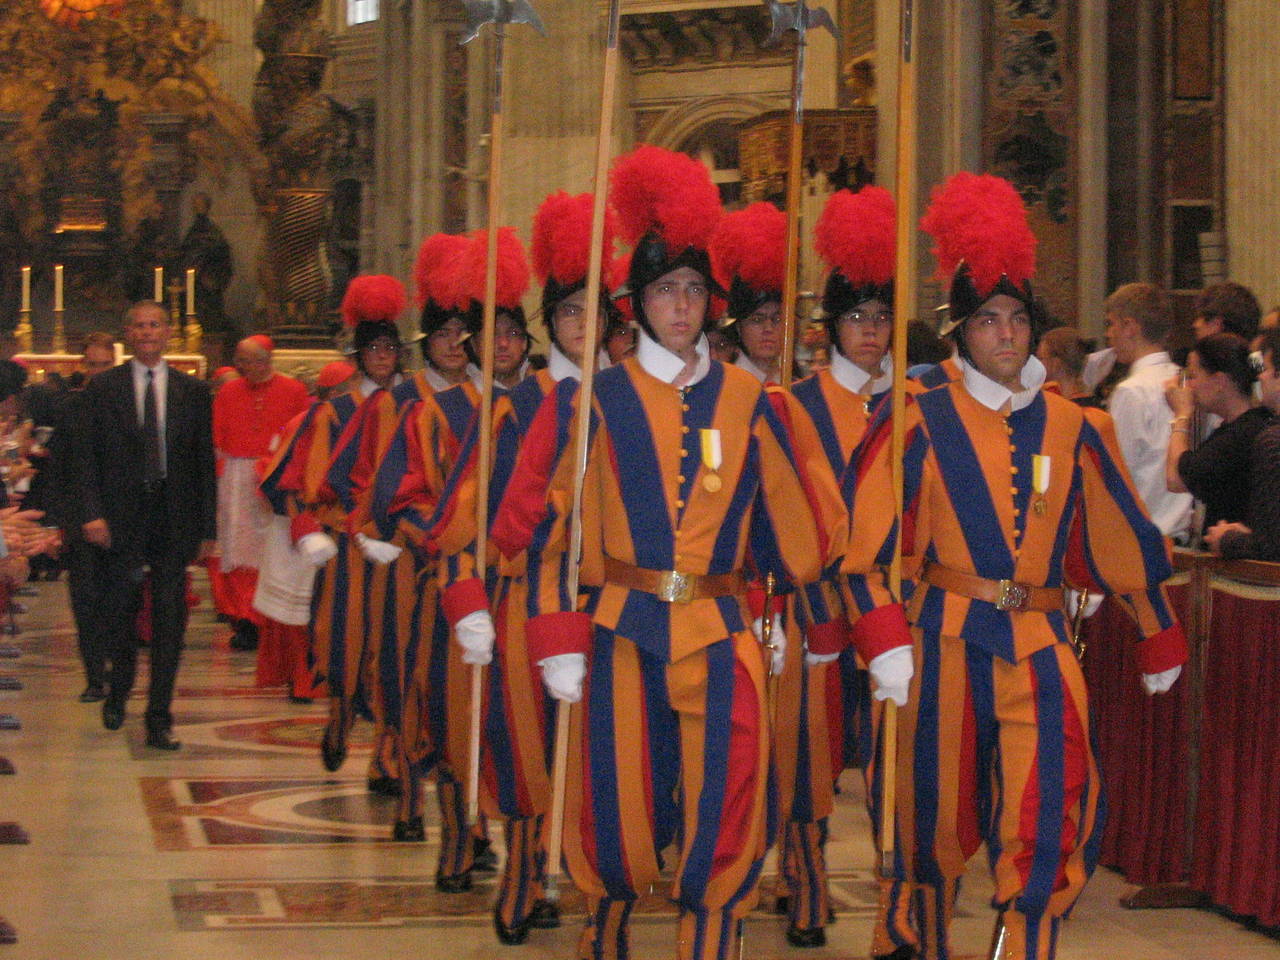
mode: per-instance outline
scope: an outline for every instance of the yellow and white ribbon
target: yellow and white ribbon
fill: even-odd
[[[718,429],[705,428],[700,430],[700,444],[702,463],[706,471],[702,482],[704,487],[708,492],[715,493],[721,489],[722,482],[717,472],[722,464],[722,458],[721,435]]]

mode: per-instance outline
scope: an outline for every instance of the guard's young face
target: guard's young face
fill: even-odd
[[[873,377],[880,374],[882,361],[887,351],[892,334],[892,314],[888,306],[879,299],[872,299],[860,303],[840,316],[837,328],[840,354]]]
[[[494,372],[497,378],[506,378],[514,375],[523,362],[528,346],[528,336],[518,323],[505,313],[500,313],[495,317]]]
[[[1029,357],[1032,330],[1031,319],[1026,307],[1021,301],[1005,294],[998,294],[988,300],[965,321],[963,332],[968,350],[974,365],[981,374],[1015,392],[1022,391],[1020,375]]]
[[[360,351],[361,366],[368,377],[380,386],[386,383],[394,376],[398,366],[400,347],[390,336],[379,336]]]
[[[437,370],[446,375],[459,373],[467,367],[468,358],[462,343],[468,330],[462,320],[454,317],[428,335],[426,342],[427,359]]]
[[[686,265],[668,273],[643,287],[643,301],[645,314],[658,342],[671,352],[687,358],[701,334],[709,301],[709,289],[706,279],[697,271]]]
[[[764,366],[770,365],[778,360],[782,349],[782,330],[781,307],[778,302],[769,302],[760,306],[749,316],[739,321],[743,349],[752,361]]]
[[[556,305],[551,320],[557,345],[566,358],[580,366],[585,346],[586,290],[581,289],[559,301]],[[597,316],[603,316],[602,312]]]

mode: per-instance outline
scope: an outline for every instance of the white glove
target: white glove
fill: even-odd
[[[326,562],[337,554],[338,548],[335,542],[328,534],[318,531],[307,534],[297,541],[295,548],[306,561],[317,567],[323,566]]]
[[[1149,695],[1153,695],[1168,692],[1179,677],[1182,670],[1182,666],[1176,666],[1168,670],[1153,674],[1143,674],[1141,678],[1144,689]]]
[[[1084,610],[1084,618],[1092,617],[1098,610],[1104,598],[1103,594],[1089,593]],[[1067,615],[1074,618],[1081,592],[1073,589],[1067,589]]]
[[[357,533],[354,537],[361,552],[367,560],[377,564],[384,565],[392,563],[402,552],[403,548],[385,541],[377,540],[368,537],[362,533]]]
[[[898,706],[905,706],[908,698],[909,685],[914,673],[913,653],[911,646],[901,646],[882,653],[873,658],[868,665],[869,672],[874,683],[874,698],[878,700],[892,699]]]
[[[570,703],[578,702],[581,698],[586,669],[586,659],[583,653],[569,653],[551,656],[539,661],[545,685],[548,691],[555,699]]]
[[[787,640],[783,626],[783,621],[781,613],[775,613],[772,618],[772,630],[770,642],[773,646],[771,670],[773,675],[779,675],[782,671],[784,664]],[[763,643],[763,617],[754,619],[752,626],[752,630],[758,642]]]
[[[482,666],[491,662],[496,632],[490,613],[486,610],[477,610],[461,618],[455,626],[454,630],[458,643],[464,649],[461,658],[464,663]]]
[[[835,653],[821,654],[810,652],[806,652],[805,657],[805,663],[809,666],[815,666],[820,664],[832,662],[838,659],[841,654],[839,652]]]

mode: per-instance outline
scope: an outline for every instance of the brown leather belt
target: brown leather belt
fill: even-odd
[[[712,575],[699,575],[670,570],[658,570],[637,567],[610,557],[604,557],[605,579],[610,583],[627,588],[652,594],[664,601],[674,603],[687,603],[697,600],[744,594],[746,589],[745,582],[740,572]]]
[[[928,563],[920,576],[923,581],[933,586],[974,599],[990,602],[1003,611],[1050,611],[1063,609],[1064,601],[1062,589],[1058,588],[1029,585],[1010,580],[996,580],[965,573],[933,563]]]

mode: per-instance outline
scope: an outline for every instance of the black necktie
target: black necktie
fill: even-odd
[[[148,370],[144,396],[142,429],[144,442],[144,481],[151,483],[157,482],[163,478],[156,395],[154,381],[154,371]]]

